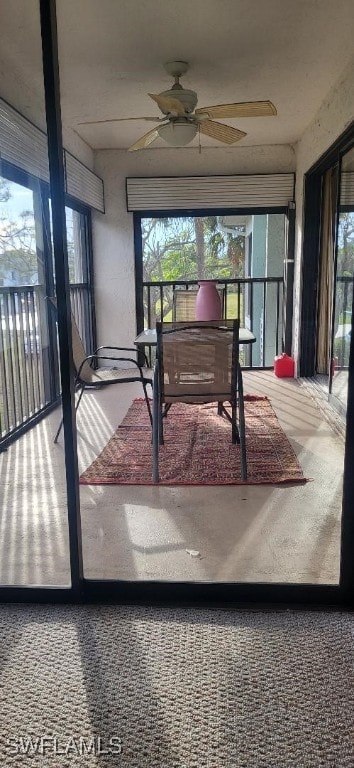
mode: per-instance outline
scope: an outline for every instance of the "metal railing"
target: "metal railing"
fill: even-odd
[[[90,355],[94,348],[92,319],[91,302],[91,293],[88,284],[70,284],[70,291],[71,309],[77,325],[86,353]]]
[[[59,395],[56,326],[52,327],[44,285],[14,287],[0,287],[0,443],[55,402]],[[92,343],[91,300],[90,287],[84,284],[70,285],[71,307],[86,349],[91,350]]]
[[[241,358],[244,366],[254,368],[267,368],[273,365],[274,358],[282,349],[283,327],[283,302],[284,284],[283,277],[266,277],[262,278],[249,278],[223,279],[217,280],[217,287],[224,291],[224,317],[229,319],[240,318],[240,325],[248,328],[253,331],[256,337],[256,344],[244,346],[240,351]],[[149,281],[143,282],[143,297],[144,315],[139,332],[144,328],[154,328],[157,321],[163,320],[168,321],[172,319],[173,297],[175,290],[182,289],[188,290],[198,286],[198,280],[187,281]],[[146,350],[151,365],[153,361],[153,353],[150,348]]]
[[[335,314],[333,349],[333,354],[336,369],[347,369],[349,364],[350,345],[351,337],[351,325],[353,298],[353,294],[354,276],[336,276],[336,283]]]

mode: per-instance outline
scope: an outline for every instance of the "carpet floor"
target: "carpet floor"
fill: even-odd
[[[226,418],[218,416],[215,404],[192,406],[179,403],[173,405],[164,422],[164,433],[165,441],[159,452],[160,484],[169,485],[241,485],[240,446],[231,442],[231,424]],[[81,484],[119,484],[152,485],[152,460],[151,429],[145,402],[137,399],[133,403],[123,421],[102,452],[80,478]],[[303,472],[293,449],[279,422],[267,397],[245,396],[245,408],[248,484],[269,484],[305,482]]]
[[[353,661],[354,615],[342,613],[240,610],[235,612],[181,609],[105,606],[2,606],[0,617],[1,676],[0,681],[1,713],[0,764],[6,768],[82,767],[173,768],[350,768],[354,767],[354,682]]]

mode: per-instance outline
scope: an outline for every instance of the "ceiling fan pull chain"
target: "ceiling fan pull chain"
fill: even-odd
[[[147,93],[149,97],[156,103],[162,113],[163,117],[124,117],[79,123],[78,125],[91,125],[103,123],[118,123],[128,120],[143,120],[158,123],[159,126],[148,132],[138,139],[127,151],[134,151],[148,148],[156,140],[160,138],[172,147],[184,147],[194,140],[198,132],[198,150],[200,155],[202,150],[201,139],[201,134],[206,136],[215,141],[231,145],[248,135],[242,130],[218,121],[217,119],[275,116],[277,111],[273,103],[268,100],[249,102],[238,102],[208,106],[196,109],[198,98],[196,91],[184,89],[180,83],[180,79],[189,69],[189,63],[179,60],[166,62],[164,66],[166,71],[174,80],[172,87],[158,94]]]

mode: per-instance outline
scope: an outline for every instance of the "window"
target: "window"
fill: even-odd
[[[69,277],[70,283],[83,283],[87,281],[87,275],[88,267],[87,263],[86,224],[84,214],[66,206],[65,210],[66,218],[66,228],[68,255],[69,271]]]
[[[90,266],[89,231],[89,213],[66,206],[65,210],[68,260],[71,304],[72,310],[87,353],[92,352],[94,346],[93,337],[94,331],[92,321],[92,298]]]
[[[208,216],[204,217],[190,216],[191,217],[151,218],[142,218],[141,225],[143,252],[143,277],[145,282],[157,280],[180,280],[217,279],[242,277],[244,273],[244,261],[246,216]]]
[[[49,339],[48,322],[45,301],[46,290],[45,279],[45,250],[43,240],[43,224],[40,181],[5,163],[1,163],[0,170],[0,310],[1,318],[0,345],[0,437],[4,436],[20,426],[46,406],[52,400],[52,390],[50,382],[48,356]]]
[[[286,252],[286,218],[284,213],[257,213],[250,210],[243,212],[215,212],[205,215],[140,217],[141,230],[143,299],[139,317],[140,327],[153,327],[159,318],[169,321],[173,319],[174,295],[177,286],[187,289],[196,288],[199,280],[217,280],[224,294],[223,309],[226,318],[239,318],[241,325],[249,328],[255,332],[257,340],[250,351],[250,366],[270,367],[281,346],[282,336],[283,268]]]
[[[0,338],[0,439],[6,437],[57,399],[59,391],[58,361],[55,320],[45,297],[55,294],[55,276],[51,230],[51,211],[48,184],[2,160],[0,164],[0,313],[1,317]],[[94,336],[90,244],[90,211],[84,205],[72,203],[65,208],[66,218],[71,306],[86,348],[91,352]]]
[[[89,210],[81,206],[77,208],[65,206],[67,247],[70,290],[71,308],[86,350],[88,355],[92,350],[94,345],[93,341],[95,332],[92,315],[93,297],[91,271],[91,261],[89,233],[90,229],[90,217]],[[50,226],[52,232],[51,202],[49,198]],[[53,279],[55,284],[54,254],[52,254]]]
[[[11,286],[34,285],[38,283],[38,268],[33,191],[28,188],[1,176],[0,181],[0,285],[5,286]]]

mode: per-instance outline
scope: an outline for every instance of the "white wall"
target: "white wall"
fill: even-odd
[[[95,213],[93,217],[93,236],[98,343],[130,345],[136,334],[135,304],[133,215],[126,210],[126,199],[125,180],[127,176],[172,176],[293,172],[295,168],[295,153],[290,145],[273,145],[269,146],[226,148],[206,148],[199,154],[197,148],[146,150],[135,153],[129,153],[123,150],[108,150],[95,152],[95,171],[103,178],[105,186],[106,214]]]
[[[63,127],[63,146],[85,165],[91,170],[94,170],[94,151],[70,128]]]
[[[296,147],[296,230],[295,263],[294,308],[294,355],[297,360],[299,348],[301,299],[301,276],[302,258],[304,187],[304,175],[309,169],[334,142],[354,119],[354,59],[344,73],[321,107],[314,119],[305,132]]]

